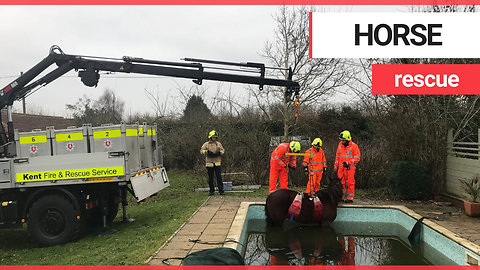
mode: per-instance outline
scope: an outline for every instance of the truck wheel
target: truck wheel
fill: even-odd
[[[43,246],[47,246],[63,244],[76,238],[81,230],[81,222],[79,218],[81,214],[79,210],[76,210],[71,202],[63,196],[59,195],[52,195],[48,196],[42,197],[35,201],[29,211],[29,215],[27,219],[28,230],[33,238]]]

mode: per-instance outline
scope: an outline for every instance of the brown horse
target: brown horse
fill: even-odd
[[[289,218],[288,211],[298,192],[296,191],[285,189],[281,189],[270,194],[267,198],[265,207],[265,211],[267,218],[267,222],[274,225],[281,226],[286,218]],[[340,180],[336,175],[336,173],[332,173],[328,187],[320,190],[316,193],[322,204],[323,208],[323,215],[318,225],[326,226],[335,220],[337,213],[338,202],[342,200],[342,186]],[[313,201],[308,194],[303,194],[302,205],[300,213],[295,219],[296,222],[303,223],[313,223],[314,205]]]

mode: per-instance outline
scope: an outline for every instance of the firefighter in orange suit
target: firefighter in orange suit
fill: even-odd
[[[345,240],[343,236],[339,241],[343,249],[343,253],[340,263],[339,261],[339,265],[355,265],[355,241],[354,237],[349,236],[347,239],[347,247],[345,247]]]
[[[286,155],[286,153],[300,153],[300,143],[296,141],[292,141],[289,143],[282,143],[278,145],[271,155],[270,165],[269,186],[269,194],[276,190],[277,181],[278,177],[280,181],[280,189],[288,189],[288,168],[296,169],[296,155]]]
[[[323,173],[326,169],[326,160],[324,152],[321,147],[323,143],[320,138],[315,138],[312,143],[312,147],[305,151],[305,156],[302,165],[304,166],[305,174],[308,175],[308,181],[307,186],[306,193],[316,192],[320,189],[320,185]]]
[[[339,137],[340,141],[337,149],[335,162],[334,165],[335,171],[337,171],[338,178],[341,178],[341,182],[343,186],[343,196],[346,203],[352,203],[354,198],[355,190],[355,180],[354,176],[356,167],[360,160],[361,154],[357,144],[353,143],[351,139],[351,135],[349,131],[345,130],[346,131],[341,132]]]

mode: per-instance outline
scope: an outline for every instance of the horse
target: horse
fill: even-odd
[[[288,213],[291,205],[298,193],[297,191],[285,189],[280,189],[270,194],[266,199],[265,212],[267,219],[267,223],[276,226],[281,226],[286,218],[290,218]],[[328,225],[336,219],[338,203],[341,201],[343,194],[341,181],[334,172],[330,178],[329,176],[330,182],[327,188],[320,190],[314,194],[321,200],[323,208],[323,214],[318,224],[324,227]],[[299,223],[313,223],[314,209],[314,200],[307,194],[303,194],[303,197],[301,205],[301,210],[298,216],[295,217],[295,221]]]

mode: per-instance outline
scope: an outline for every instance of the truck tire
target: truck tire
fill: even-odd
[[[49,195],[40,198],[36,201],[33,204],[29,211],[29,214],[27,220],[28,229],[32,237],[42,246],[49,246],[63,244],[77,238],[77,237],[81,230],[80,211],[75,209],[72,203],[68,199],[61,195]]]

